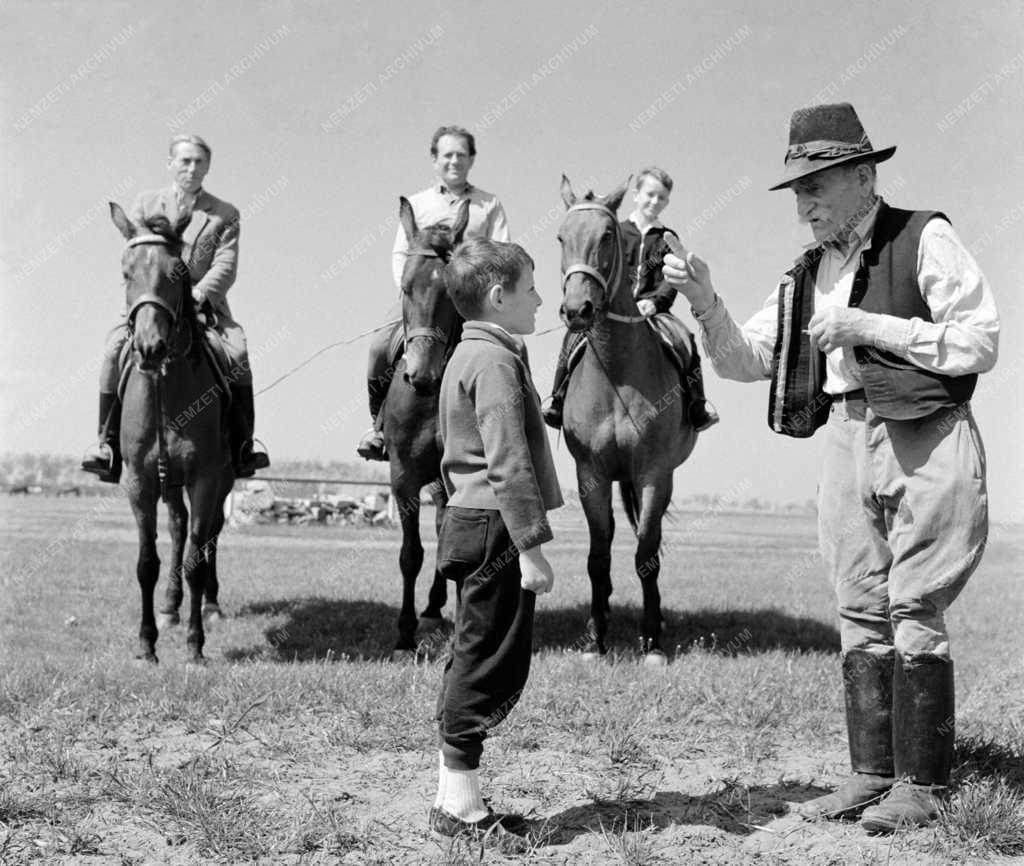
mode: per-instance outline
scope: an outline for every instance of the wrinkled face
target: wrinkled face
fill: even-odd
[[[210,169],[210,162],[204,149],[192,143],[183,142],[175,145],[174,153],[168,160],[169,171],[176,186],[189,193],[196,193],[201,187],[204,179]]]
[[[645,175],[634,194],[634,202],[637,210],[649,221],[656,221],[669,202],[670,192],[660,181],[649,175]]]
[[[497,323],[513,334],[532,334],[536,326],[536,311],[542,304],[542,300],[535,288],[533,267],[525,264],[512,291],[504,290],[502,294],[502,306]]]
[[[817,242],[834,240],[844,242],[863,214],[863,210],[871,197],[871,182],[864,179],[869,176],[865,167],[836,166],[797,180],[791,186],[796,198],[798,218],[800,222],[809,224]]]
[[[455,135],[444,135],[437,141],[437,154],[433,158],[433,165],[435,173],[439,181],[449,187],[460,189],[467,183],[468,174],[476,158],[469,154],[468,143],[464,137]]]

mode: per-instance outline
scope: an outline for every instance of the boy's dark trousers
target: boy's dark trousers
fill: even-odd
[[[444,514],[438,544],[437,567],[446,578],[456,581],[458,602],[451,652],[445,667],[437,708],[441,746],[447,768],[459,770],[477,770],[486,732],[506,717],[518,701],[528,676],[531,659],[535,593],[522,589],[519,556],[498,510],[447,507]]]

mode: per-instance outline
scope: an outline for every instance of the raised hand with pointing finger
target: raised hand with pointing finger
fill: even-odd
[[[667,283],[685,296],[696,312],[701,312],[713,305],[715,292],[711,282],[710,269],[706,262],[687,249],[675,235],[666,235],[665,240],[670,252],[665,255],[663,266],[663,275]]]

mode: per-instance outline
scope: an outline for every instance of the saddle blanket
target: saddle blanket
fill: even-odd
[[[681,321],[669,312],[663,312],[647,319],[644,325],[649,326],[661,343],[667,355],[683,379],[689,374],[693,354],[696,350],[693,335]],[[567,348],[567,376],[578,365],[586,349],[588,341],[585,332],[571,334]]]

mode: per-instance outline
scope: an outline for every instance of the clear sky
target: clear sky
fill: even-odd
[[[643,164],[657,163],[677,179],[673,199],[663,216],[710,265],[717,288],[740,320],[754,312],[811,235],[796,222],[792,194],[767,190],[780,174],[791,111],[812,102],[852,101],[875,146],[898,145],[896,156],[879,169],[882,191],[896,206],[943,209],[976,255],[995,290],[1003,324],[1000,362],[980,383],[974,406],[987,448],[994,519],[1024,521],[1022,457],[1021,237],[1024,230],[1024,12],[1018,2],[759,3],[724,0],[715,4],[551,2],[340,3],[254,2],[164,4],[9,0],[0,6],[0,159],[0,315],[0,450],[79,454],[94,436],[97,376],[103,339],[124,305],[118,276],[122,240],[107,216],[108,199],[128,205],[140,190],[166,185],[166,140],[183,130],[207,137],[215,152],[206,188],[242,209],[240,274],[229,298],[248,335],[258,390],[331,342],[354,337],[396,314],[389,264],[399,197],[432,182],[428,138],[440,123],[462,124],[477,132],[479,154],[470,180],[502,197],[514,235],[537,261],[541,329],[557,325],[559,178],[606,192]],[[707,390],[723,417],[676,475],[676,491],[797,501],[813,497],[822,442],[790,440],[770,432],[765,421],[768,385],[723,382],[708,370]],[[366,340],[331,350],[257,399],[258,431],[274,457],[349,459],[368,422],[364,390]],[[560,335],[529,338],[540,390],[548,388]],[[563,485],[574,478],[567,450],[553,441]],[[684,302],[676,311],[692,324]]]

